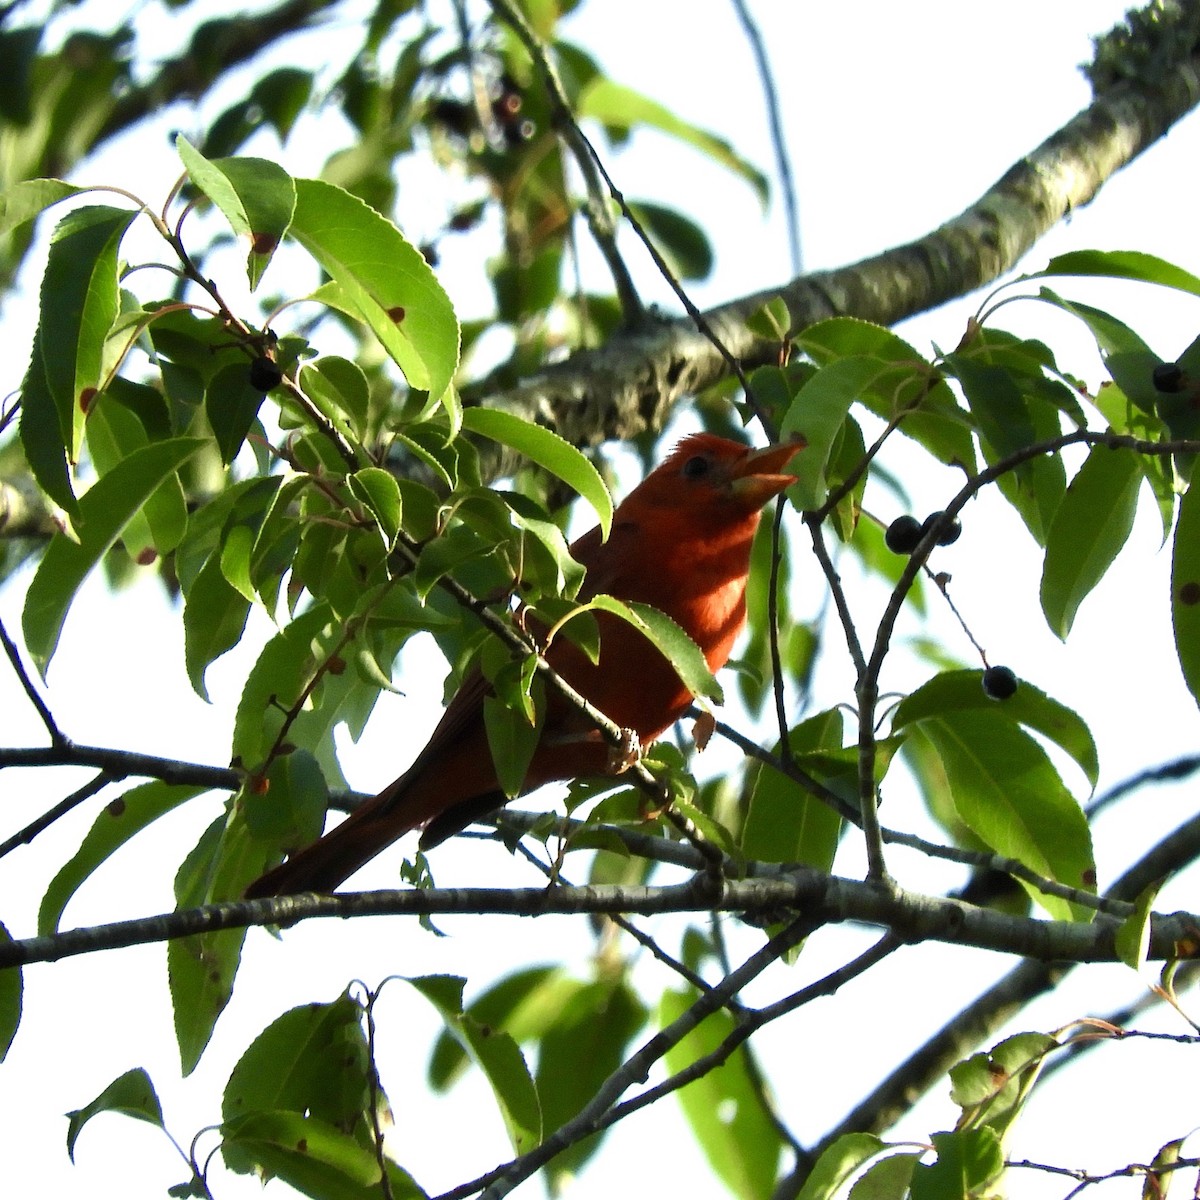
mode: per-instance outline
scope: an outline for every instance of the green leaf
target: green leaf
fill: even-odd
[[[501,788],[510,799],[519,794],[534,753],[537,748],[541,731],[540,722],[530,720],[523,711],[511,707],[497,696],[484,696],[484,717],[488,743]]]
[[[330,1004],[304,1004],[281,1015],[256,1037],[235,1065],[226,1085],[222,1102],[222,1119],[230,1123],[255,1112],[284,1111],[310,1115],[331,1126],[349,1133],[368,1117],[371,1100],[368,1047],[362,1024],[363,1008],[346,993]],[[241,1146],[225,1146],[226,1165],[238,1173],[250,1173],[257,1166]]]
[[[206,159],[181,134],[175,139],[178,151],[191,179],[223,213],[237,235],[247,238],[250,243],[247,265],[250,287],[254,290],[288,228],[296,205],[295,186],[290,176],[278,164],[268,160],[249,157]]]
[[[743,1200],[756,1200],[771,1193],[782,1147],[781,1138],[764,1104],[756,1079],[747,1064],[743,1048],[737,1048],[724,1062],[678,1091],[679,1102],[713,1170],[732,1193]],[[724,1009],[709,1016],[667,1051],[666,1061],[671,1073],[684,1070],[697,1060],[713,1052],[736,1030],[735,1018]],[[660,1004],[660,1021],[664,1028],[687,1012],[698,996],[696,991],[666,990]]]
[[[1052,631],[1065,641],[1080,604],[1104,576],[1128,538],[1133,524],[1143,473],[1135,455],[1097,445],[1069,485],[1048,532],[1040,593],[1043,612]]]
[[[87,190],[56,179],[42,178],[18,182],[0,194],[0,236],[6,236],[24,224],[35,219],[41,212],[67,198],[80,194]]]
[[[174,1013],[175,1030],[184,1075],[192,1073],[209,1041],[216,1022],[231,997],[246,929],[230,929],[172,940],[168,946],[168,977]],[[253,837],[239,816],[236,800],[230,802],[226,814],[211,824],[178,870],[174,884],[177,908],[181,910],[223,900],[240,899],[247,885],[256,878],[278,857],[275,848]]]
[[[935,746],[950,783],[950,790],[957,815],[983,843],[1000,855],[1014,858],[1038,874],[1072,888],[1095,892],[1096,874],[1088,824],[1076,800],[1066,788],[1042,746],[1015,723],[976,709],[920,720],[919,727]],[[1030,895],[1057,920],[1091,920],[1094,911],[1043,893],[1020,880]]]
[[[965,354],[951,354],[945,360],[959,380],[977,422],[988,462],[993,465],[1031,446],[1061,436],[1061,421],[1057,409],[1023,384],[1025,380],[1004,367],[981,362]],[[1038,455],[1005,472],[998,480],[1001,491],[1017,511],[1038,544],[1043,544],[1066,487],[1065,472],[1060,455]]]
[[[270,1176],[276,1176],[302,1194],[326,1200],[360,1200],[378,1185],[381,1175],[380,1164],[373,1148],[366,1147],[353,1137],[314,1117],[286,1111],[255,1111],[223,1122],[220,1128],[223,1154],[228,1162],[255,1164]]]
[[[886,1148],[887,1144],[875,1135],[863,1133],[852,1133],[839,1136],[821,1155],[812,1168],[796,1200],[828,1200],[837,1195],[865,1164]]]
[[[395,226],[348,192],[320,180],[296,180],[296,205],[291,232],[338,284],[359,317],[367,324],[402,371],[411,387],[427,391],[433,400],[441,399],[450,387],[459,357],[459,326],[450,301],[420,251],[410,244]]]
[[[981,1200],[994,1194],[990,1187],[1004,1170],[1004,1155],[998,1136],[988,1127],[950,1133],[935,1133],[932,1138],[938,1156],[932,1164],[918,1163],[913,1172],[911,1200]]]
[[[852,356],[836,360],[821,368],[804,383],[794,397],[781,425],[781,438],[785,439],[795,434],[803,436],[807,444],[805,450],[795,458],[789,468],[797,477],[798,483],[788,488],[788,496],[801,510],[813,510],[823,504],[827,493],[826,470],[835,444],[842,430],[851,405],[883,374],[892,370],[889,364],[871,357]]]
[[[204,789],[194,786],[172,785],[159,781],[152,781],[130,789],[106,805],[98,815],[75,853],[58,871],[46,889],[39,908],[38,919],[38,936],[51,936],[57,932],[64,909],[79,887],[117,850],[143,829],[181,804],[203,793]]]
[[[542,1118],[537,1092],[524,1059],[515,1041],[506,1033],[479,1025],[470,1015],[463,1012],[462,995],[464,980],[447,976],[430,976],[408,980],[413,987],[438,1009],[448,1030],[488,1080],[500,1108],[514,1151],[519,1154],[538,1144],[542,1136]]]
[[[580,119],[593,118],[612,131],[625,134],[639,126],[654,128],[693,147],[712,160],[745,180],[753,187],[764,206],[768,197],[768,183],[763,173],[739,156],[728,142],[683,120],[661,104],[632,89],[619,84],[598,74],[582,91],[577,100],[576,114]]]
[[[683,280],[704,280],[710,275],[714,262],[712,247],[703,229],[688,217],[674,209],[646,201],[629,201],[629,208],[653,242],[674,275]]]
[[[20,438],[26,459],[34,478],[43,491],[74,520],[78,517],[78,505],[68,464],[67,439],[62,429],[54,397],[48,385],[44,368],[42,343],[46,335],[40,326],[34,336],[29,365],[21,386]]]
[[[1086,276],[1125,279],[1156,284],[1200,296],[1200,279],[1174,264],[1151,254],[1134,251],[1081,250],[1066,253],[1051,259],[1044,270],[1029,277],[1034,278],[1053,276]]]
[[[1090,730],[1074,711],[1054,700],[1026,681],[1022,681],[1016,693],[1000,705],[985,695],[982,686],[982,672],[978,670],[952,670],[940,673],[903,700],[897,707],[893,716],[893,731],[899,731],[907,725],[931,717],[970,711],[979,711],[1026,726],[1053,742],[1073,759],[1094,788],[1099,775],[1098,752]]]
[[[74,1149],[81,1130],[92,1117],[104,1112],[116,1112],[164,1128],[161,1107],[149,1075],[143,1068],[134,1068],[118,1077],[91,1102],[82,1108],[68,1113],[67,1149],[70,1159],[74,1162]]]
[[[238,644],[243,634],[250,610],[250,601],[228,582],[222,569],[222,558],[214,557],[209,559],[188,589],[183,614],[186,668],[192,687],[201,698],[208,700],[205,678],[206,669],[215,660]]]
[[[348,480],[351,491],[367,508],[377,523],[386,545],[392,547],[401,528],[402,512],[401,493],[395,477],[389,472],[377,467],[367,467],[351,475]]]
[[[54,534],[29,588],[23,612],[23,628],[29,653],[44,678],[70,607],[84,579],[118,538],[122,529],[157,489],[206,443],[200,439],[179,438],[147,445],[131,454],[102,478],[79,500],[78,543],[62,533]]]
[[[1135,901],[1135,911],[1121,922],[1115,936],[1115,948],[1119,960],[1135,971],[1140,971],[1145,964],[1148,953],[1154,902],[1160,889],[1162,881],[1157,881],[1144,888]]]
[[[596,512],[603,536],[606,540],[611,529],[613,509],[612,499],[597,469],[577,448],[552,431],[500,409],[480,407],[472,407],[463,410],[463,427],[513,449],[560,479],[586,500]]]
[[[48,388],[53,399],[68,459],[73,463],[78,460],[88,394],[101,386],[105,341],[119,311],[117,265],[120,242],[137,212],[104,206],[90,206],[73,211],[62,219],[54,232],[41,287],[38,345]]]
[[[248,364],[244,361],[231,363],[221,368],[208,383],[205,389],[205,411],[214,434],[222,461],[227,465],[235,458],[256,419],[265,394],[251,384]]]
[[[741,852],[752,861],[799,863],[830,871],[842,831],[842,817],[827,804],[807,792],[801,785],[763,762],[752,765],[749,781],[749,803],[741,838]],[[836,709],[810,718],[789,732],[789,746],[796,765],[853,801],[858,789],[841,787],[845,780],[827,776],[828,759],[815,752],[842,750],[843,724],[841,711]],[[778,755],[781,749],[777,745],[771,753]]]
[[[1185,681],[1194,698],[1200,703],[1200,486],[1193,485],[1182,495],[1173,543],[1172,572],[1172,615],[1176,647]]]
[[[264,780],[245,790],[240,798],[241,810],[249,835],[275,849],[293,851],[312,842],[320,835],[329,800],[328,789],[317,759],[308,750],[297,748],[272,760]]]
[[[22,1014],[23,1000],[23,969],[19,967],[10,967],[0,972],[0,1063],[4,1060],[17,1032]],[[13,941],[6,927],[0,922],[0,944]]]
[[[866,407],[885,421],[899,420],[898,432],[914,440],[940,461],[973,473],[976,455],[970,419],[941,375],[912,346],[887,329],[855,317],[835,317],[808,327],[794,340],[797,348],[819,366],[826,366],[838,360],[853,357],[877,359],[891,369],[877,373],[860,397]]]
[[[646,1021],[647,1010],[624,976],[611,972],[593,982],[581,985],[552,1012],[552,1020],[540,1040],[536,1078],[537,1090],[541,1105],[545,1132],[547,1136],[574,1117],[593,1098],[610,1075],[622,1065],[627,1047]],[[571,1146],[555,1158],[549,1168],[551,1184],[562,1190],[599,1146],[599,1136]]]
[[[963,1114],[958,1123],[959,1129],[988,1127],[1002,1138],[1016,1120],[1031,1091],[1047,1055],[1060,1046],[1056,1038],[1042,1033],[1019,1033],[1007,1037],[989,1051],[976,1054],[951,1069],[951,1100],[962,1108]]]
[[[709,668],[703,653],[697,645],[675,621],[652,606],[638,602],[624,602],[602,593],[578,608],[576,614],[591,611],[603,611],[616,615],[644,633],[668,660],[690,692],[695,696],[708,698],[719,704],[724,702],[722,689]]]

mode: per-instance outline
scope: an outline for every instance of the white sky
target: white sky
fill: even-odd
[[[773,58],[799,191],[807,266],[838,266],[923,233],[956,213],[1088,100],[1075,66],[1089,55],[1088,34],[1106,29],[1122,11],[1120,3],[1025,0],[990,6],[931,0],[877,3],[755,5]],[[276,941],[252,931],[234,1001],[194,1077],[178,1080],[161,947],[138,948],[29,970],[24,1023],[4,1068],[5,1182],[51,1195],[82,1189],[152,1196],[184,1176],[168,1146],[148,1127],[106,1116],[84,1131],[73,1168],[66,1159],[64,1109],[82,1105],[131,1065],[150,1069],[174,1134],[183,1140],[219,1117],[219,1093],[230,1068],[256,1030],[292,1004],[333,998],[352,977],[375,982],[391,974],[468,973],[474,992],[517,963],[562,961],[586,973],[589,944],[566,919],[443,921],[450,938],[434,940],[406,921],[309,922]],[[954,573],[954,598],[991,654],[1083,714],[1100,742],[1104,784],[1196,747],[1197,712],[1173,665],[1164,553],[1152,513],[1142,519],[1111,580],[1083,606],[1068,648],[1048,634],[1036,606],[1037,557],[1013,515],[987,500],[968,509],[963,539],[938,562]],[[187,690],[178,626],[152,584],[113,597],[93,582],[72,615],[50,675],[49,703],[72,738],[216,763],[225,761],[234,706],[250,659],[235,654],[209,671],[211,707]],[[781,1096],[781,1111],[802,1139],[819,1136],[884,1068],[1011,964],[994,956],[921,947],[768,1032],[756,1043]],[[585,6],[567,29],[616,75],[728,138],[752,161],[772,169],[758,83],[726,0],[697,0],[689,7],[610,0]],[[1015,1154],[1099,1170],[1141,1159],[1199,1123],[1187,1052],[1124,1044],[1057,1079],[1020,1128]],[[382,1071],[398,1116],[396,1155],[434,1192],[509,1157],[502,1129],[476,1080],[432,1101],[419,1088],[436,1017],[401,985],[392,984],[380,1014]],[[700,218],[717,246],[717,270],[692,296],[704,306],[781,281],[788,257],[777,206],[764,218],[746,185],[709,168],[694,152],[650,135],[608,161],[626,195],[672,203]],[[1200,125],[1194,115],[1033,252],[1030,270],[1065,248],[1137,249],[1162,255],[1200,273],[1195,214]],[[571,1193],[588,1200],[634,1186],[637,1196],[670,1189],[718,1196],[672,1103],[622,1125]],[[68,926],[169,908],[172,858],[217,812],[219,798],[171,821],[166,849],[148,837],[106,868],[67,911]],[[437,666],[431,661],[403,699],[388,698],[362,745],[347,752],[347,772],[357,787],[376,788],[398,774],[397,728],[417,743],[436,718]],[[93,819],[91,807],[7,859],[0,877],[0,915],[15,935],[31,933],[41,890]],[[1194,809],[1187,787],[1148,792],[1103,820],[1097,844],[1102,880]],[[1131,286],[1070,294],[1101,297],[1168,358],[1194,337],[1196,302]],[[1051,1029],[1132,991],[1124,968],[1094,968],[1022,1018],[1019,1027]],[[120,146],[77,174],[82,182],[118,181],[154,200],[179,173],[163,139],[161,154]],[[495,848],[450,844],[434,860],[439,883],[530,884],[533,873]],[[1065,321],[1027,304],[1006,309],[1006,326],[1051,341],[1063,366],[1099,383],[1095,354]],[[791,990],[846,958],[863,933],[829,930],[769,986]],[[81,782],[8,772],[3,783],[13,829]],[[920,349],[954,344],[978,299],[911,321],[901,332]],[[0,671],[7,744],[40,744],[43,731],[7,672]],[[448,252],[443,276],[455,299],[470,312],[480,285],[478,256]],[[954,1120],[943,1088],[902,1125],[899,1136],[924,1137]],[[20,380],[25,313],[5,312],[5,393]],[[847,699],[846,670],[831,649],[818,681],[820,707]],[[311,138],[295,138],[279,158],[296,175],[315,170],[324,154]],[[896,855],[893,865],[908,887],[943,887],[938,868]],[[928,512],[950,495],[954,477],[923,471],[915,491]],[[905,788],[893,784],[885,817],[892,825],[923,822]],[[1023,1196],[1064,1196],[1070,1185],[1021,1174],[1013,1183]],[[911,689],[928,670],[902,658],[884,679],[885,688]],[[933,603],[931,633],[969,655],[948,614]],[[297,50],[298,66],[333,61],[328,33]],[[21,581],[0,594],[0,619],[19,631]],[[258,1184],[214,1173],[220,1199],[258,1195]],[[395,854],[360,875],[363,886],[392,882]],[[878,611],[879,593],[864,582],[851,592],[865,618]],[[647,295],[674,309],[664,287],[639,267]],[[1176,885],[1160,907],[1196,907],[1190,891]],[[758,935],[729,926],[735,953],[754,949]],[[669,981],[642,964],[648,997]],[[851,875],[862,867],[850,850],[838,870]],[[679,922],[656,925],[670,945]]]

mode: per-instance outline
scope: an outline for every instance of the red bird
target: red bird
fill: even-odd
[[[572,543],[571,555],[587,569],[579,597],[582,602],[602,593],[653,606],[671,617],[698,644],[713,672],[723,666],[746,619],[745,592],[752,543],[762,506],[795,480],[781,471],[803,445],[794,443],[755,450],[708,433],[690,435],[618,505],[607,543],[596,528]],[[489,686],[478,671],[469,675],[412,766],[383,792],[358,807],[343,823],[248,887],[246,897],[330,891],[407,831],[423,826],[421,848],[433,846],[504,804],[484,729],[483,702]],[[597,613],[601,655],[595,664],[565,637],[555,638],[545,657],[556,672],[618,726],[636,733],[642,745],[654,741],[682,715],[694,698],[665,658],[632,625],[608,613]],[[611,749],[585,716],[554,691],[548,691],[543,731],[522,786],[525,793],[550,781],[606,774]]]

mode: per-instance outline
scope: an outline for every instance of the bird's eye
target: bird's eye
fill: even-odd
[[[708,474],[711,464],[708,458],[702,455],[695,455],[686,460],[682,468],[683,478],[692,479],[700,478]]]

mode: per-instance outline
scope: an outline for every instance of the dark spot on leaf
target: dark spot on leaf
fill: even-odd
[[[107,814],[113,817],[119,817],[123,815],[126,809],[126,803],[123,797],[118,797],[109,803],[106,807]]]
[[[220,984],[221,980],[221,972],[218,970],[214,970],[209,973],[208,978],[211,983],[216,984]]]
[[[399,324],[404,320],[406,313],[404,306],[393,306],[387,310],[388,318],[395,324]]]
[[[306,1154],[308,1150],[307,1140],[304,1138],[300,1138],[296,1144],[296,1150],[300,1153]]]
[[[94,400],[98,394],[98,390],[94,387],[85,387],[81,392],[79,398],[79,405],[82,411],[86,414],[89,410]]]
[[[1084,887],[1093,888],[1096,886],[1097,880],[1096,870],[1089,868],[1082,873],[1082,882]]]
[[[265,256],[273,253],[278,245],[278,238],[272,233],[252,233],[252,253]]]
[[[152,547],[145,547],[137,554],[136,561],[139,565],[146,566],[153,564],[158,559],[157,551]]]
[[[346,661],[339,656],[333,655],[328,661],[328,669],[329,673],[335,676],[340,676],[346,671]]]
[[[1193,606],[1200,602],[1200,582],[1194,581],[1188,581],[1180,586],[1178,593],[1178,598],[1180,603],[1186,606]]]

